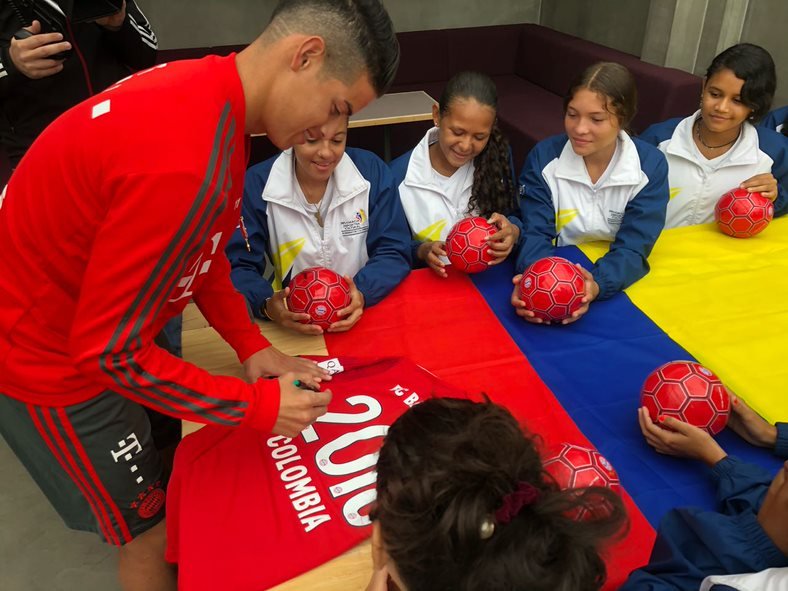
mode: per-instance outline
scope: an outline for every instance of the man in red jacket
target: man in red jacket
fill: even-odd
[[[17,168],[0,204],[0,431],[69,526],[97,532],[109,543],[120,545],[119,573],[123,589],[173,589],[174,575],[164,563],[164,475],[141,404],[179,418],[233,426],[239,424],[292,437],[324,413],[331,394],[296,389],[295,379],[316,387],[326,374],[309,361],[289,357],[273,348],[249,319],[243,297],[232,288],[224,247],[239,222],[248,133],[265,133],[281,149],[331,131],[332,126],[385,91],[396,72],[399,52],[391,21],[379,0],[282,0],[263,34],[240,54],[165,64],[129,77],[65,113],[41,134]],[[236,352],[249,381],[212,375],[156,347],[153,339],[168,319],[181,312],[190,298]]]

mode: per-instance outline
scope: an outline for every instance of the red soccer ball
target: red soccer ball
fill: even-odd
[[[673,361],[660,366],[647,377],[642,388],[641,405],[646,407],[652,420],[656,423],[660,415],[670,416],[705,430],[712,435],[716,434],[726,426],[730,412],[730,396],[724,385],[714,373],[696,362],[688,361]]]
[[[325,267],[312,267],[303,270],[292,278],[289,284],[290,292],[287,298],[287,306],[290,311],[298,313],[307,313],[310,317],[310,321],[305,323],[315,324],[325,329],[340,319],[338,312],[348,306],[351,301],[349,284],[341,275]]]
[[[561,320],[568,317],[582,305],[582,299],[585,294],[585,281],[583,276],[576,266],[566,259],[559,257],[547,257],[536,261],[525,270],[519,285],[519,291],[520,299],[526,304],[526,308],[534,312],[536,317],[546,320]]]
[[[723,233],[736,238],[748,238],[754,236],[764,230],[773,218],[774,208],[772,201],[757,192],[750,193],[743,189],[737,188],[726,193],[720,198],[715,207],[715,220]]]
[[[544,468],[555,480],[562,490],[581,488],[592,486],[606,487],[620,494],[621,486],[619,476],[611,464],[596,450],[568,443],[564,443],[542,463]],[[584,508],[571,515],[576,519],[584,519],[590,515],[588,509]]]
[[[451,230],[446,238],[445,247],[447,256],[453,267],[465,273],[476,273],[486,270],[490,262],[494,260],[493,256],[488,253],[489,248],[486,238],[494,234],[498,231],[497,227],[489,223],[483,217],[469,217],[458,221]]]

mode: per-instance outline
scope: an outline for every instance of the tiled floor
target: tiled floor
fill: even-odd
[[[117,550],[103,544],[96,535],[68,530],[1,436],[0,439],[0,591],[119,591],[116,574]]]

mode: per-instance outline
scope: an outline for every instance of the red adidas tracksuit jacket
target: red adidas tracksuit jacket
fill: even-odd
[[[169,415],[197,421],[232,425],[242,423],[270,430],[278,412],[278,383],[263,379],[252,386],[236,378],[215,376],[173,356],[154,345],[153,338],[170,318],[180,313],[191,298],[242,360],[270,345],[248,317],[244,300],[232,287],[224,247],[238,223],[246,160],[244,96],[233,56],[169,63],[134,75],[69,110],[44,131],[20,163],[0,203],[0,394],[41,405],[68,405],[84,401],[109,388]]]

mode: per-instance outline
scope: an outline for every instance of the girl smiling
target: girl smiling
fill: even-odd
[[[562,324],[573,322],[587,312],[590,303],[596,299],[606,299],[643,277],[649,270],[647,259],[663,227],[668,196],[667,165],[664,156],[652,146],[631,137],[626,131],[636,111],[637,95],[634,79],[629,71],[621,64],[607,62],[590,65],[571,85],[564,102],[566,133],[538,143],[529,154],[520,176],[521,208],[524,233],[515,268],[520,273],[534,261],[552,254],[553,247],[603,240],[611,243],[609,251],[596,262],[591,272],[581,269],[586,281],[584,305]],[[511,301],[518,315],[531,322],[541,323],[519,298],[516,286]],[[522,276],[518,275],[513,280],[516,285]]]
[[[293,275],[308,267],[325,266],[345,276],[351,287],[351,304],[340,313],[344,318],[328,328],[329,332],[348,331],[360,318],[364,308],[380,301],[408,274],[410,267],[409,236],[406,222],[391,173],[383,161],[369,151],[346,148],[347,122],[346,116],[333,130],[322,128],[320,137],[309,137],[306,142],[248,169],[245,180],[241,225],[228,244],[227,254],[232,266],[231,277],[235,286],[245,297],[252,313],[259,318],[266,318],[302,334],[319,334],[323,330],[315,324],[303,324],[309,315],[290,312],[286,307],[287,285]]]
[[[738,187],[761,194],[775,202],[775,216],[783,215],[788,209],[788,147],[784,138],[772,130],[755,126],[769,111],[776,84],[775,65],[769,53],[759,46],[743,43],[731,47],[716,56],[706,72],[699,110],[685,119],[675,119],[651,126],[639,137],[659,148],[668,158],[671,198],[667,211],[666,228],[712,222],[715,203],[725,192]]]
[[[491,253],[495,256],[494,264],[503,261],[517,244],[520,234],[520,222],[516,215],[516,193],[509,145],[497,126],[497,92],[492,79],[478,72],[461,72],[448,81],[438,104],[433,107],[434,126],[414,149],[401,156],[390,164],[399,187],[400,197],[414,238],[411,244],[413,263],[418,266],[429,265],[439,276],[446,277],[444,240],[454,224],[465,216],[480,215],[498,227],[498,232],[488,239]]]

